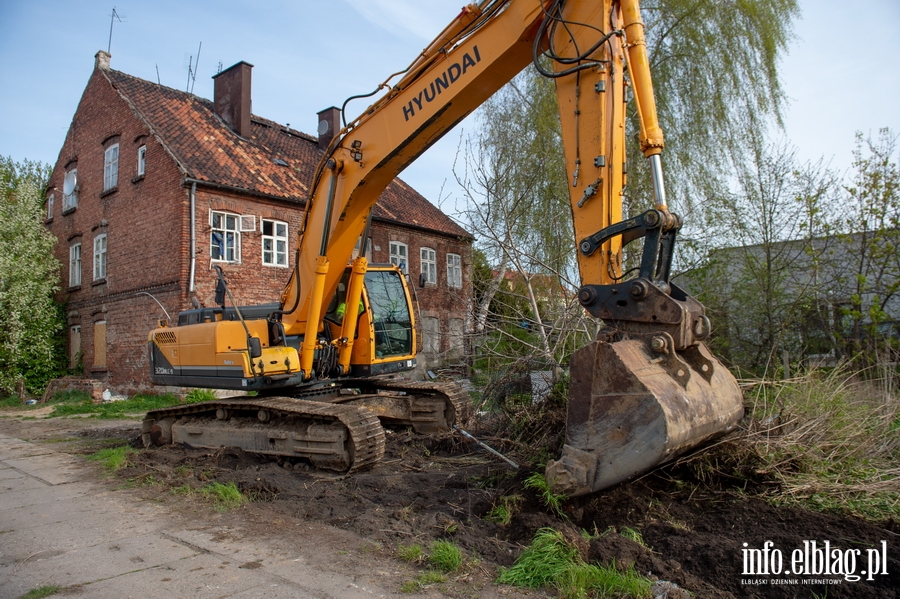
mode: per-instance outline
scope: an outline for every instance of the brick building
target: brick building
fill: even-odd
[[[222,266],[238,304],[277,302],[293,265],[293,245],[314,169],[337,126],[338,110],[331,108],[318,114],[329,126],[326,134],[316,138],[250,113],[252,65],[241,62],[215,76],[214,102],[109,69],[110,54],[100,51],[55,165],[47,192],[47,226],[59,240],[55,253],[63,265],[60,300],[66,302],[70,353],[73,365],[82,365],[86,375],[124,393],[149,386],[146,340],[159,319],[196,305],[214,305],[214,265]],[[416,284],[422,356],[426,365],[458,347],[465,325],[467,300],[471,295],[471,235],[398,178],[384,191],[375,209],[367,255],[371,262],[402,263]],[[423,271],[426,285],[417,286]]]

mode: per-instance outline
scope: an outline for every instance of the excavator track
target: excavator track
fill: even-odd
[[[385,433],[377,416],[363,407],[328,402],[329,395],[324,402],[286,397],[270,397],[257,399],[231,398],[189,405],[165,408],[148,412],[142,425],[142,439],[145,446],[184,443],[193,447],[217,448],[223,446],[239,447],[249,452],[271,456],[306,458],[317,468],[350,473],[372,467],[383,457],[385,449]]]
[[[373,377],[356,379],[353,384],[365,392],[387,391],[393,393],[400,393],[415,398],[413,405],[417,403],[424,404],[429,401],[443,403],[441,412],[433,411],[429,414],[424,405],[419,414],[420,422],[414,425],[417,431],[425,433],[452,429],[454,425],[466,425],[471,416],[471,400],[467,391],[453,383],[441,383],[422,381],[411,381],[399,378],[381,378]]]

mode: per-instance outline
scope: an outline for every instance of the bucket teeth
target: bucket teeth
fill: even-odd
[[[560,459],[548,462],[546,476],[555,492],[573,496],[599,491],[639,475],[733,429],[743,416],[742,396],[736,381],[729,371],[713,357],[703,344],[675,352],[668,334],[643,336],[615,342],[597,341],[577,351],[572,357],[567,419],[566,441]]]

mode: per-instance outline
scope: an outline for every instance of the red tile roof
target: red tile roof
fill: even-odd
[[[224,185],[300,203],[306,199],[315,168],[322,156],[316,138],[255,115],[251,116],[251,136],[243,138],[234,133],[214,111],[213,103],[209,100],[131,76],[115,70],[99,69],[102,74],[143,121],[180,167],[185,176],[210,183]],[[385,190],[377,203],[374,214],[375,219],[421,228],[456,237],[473,238],[470,234],[402,180],[396,178]]]

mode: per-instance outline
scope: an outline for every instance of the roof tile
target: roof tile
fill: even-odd
[[[322,156],[316,138],[255,115],[251,116],[251,136],[244,139],[232,131],[215,112],[212,101],[112,70],[102,70],[103,75],[135,111],[172,155],[186,175],[201,181],[225,185],[297,202],[305,201],[314,170]],[[373,215],[375,219],[418,227],[453,236],[471,238],[470,234],[402,180],[396,178],[385,190],[379,199]]]

